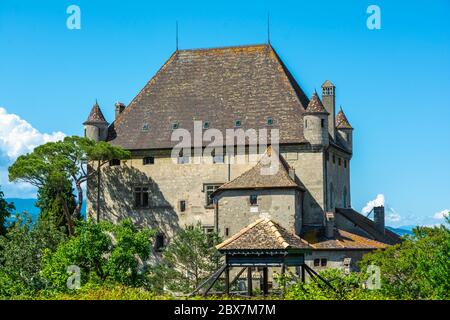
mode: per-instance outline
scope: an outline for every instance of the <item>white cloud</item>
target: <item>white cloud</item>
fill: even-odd
[[[441,211],[434,214],[433,218],[436,219],[440,220],[449,215],[450,210],[449,209],[445,209]]]
[[[364,214],[368,214],[374,207],[383,206],[384,206],[385,202],[385,198],[383,194],[378,194],[375,199],[368,202],[367,202],[366,206],[362,209],[362,213]]]
[[[30,123],[22,119],[17,115],[8,113],[4,108],[0,107],[0,151],[8,156],[12,160],[18,157],[19,155],[30,152],[37,146],[47,142],[60,140],[64,138],[65,134],[61,132],[55,132],[51,134],[41,133],[36,129],[32,127]]]
[[[65,134],[59,131],[49,134],[40,132],[29,123],[15,114],[8,113],[6,109],[0,107],[0,185],[6,197],[13,197],[26,198],[35,196],[35,188],[28,184],[23,183],[9,184],[7,169],[15,160],[20,155],[31,152],[35,147],[48,142],[60,140],[64,138]]]

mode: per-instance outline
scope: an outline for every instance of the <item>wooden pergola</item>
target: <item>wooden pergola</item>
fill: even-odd
[[[224,257],[225,263],[215,272],[196,288],[190,295],[198,294],[202,288],[205,288],[204,295],[207,295],[216,282],[224,275],[224,279],[225,287],[224,294],[229,295],[231,287],[241,276],[247,270],[247,296],[253,296],[253,284],[252,269],[256,267],[262,269],[261,288],[263,295],[267,295],[269,291],[268,282],[268,267],[275,267],[281,268],[281,274],[285,273],[287,267],[300,267],[300,278],[304,283],[307,272],[311,279],[320,283],[319,280],[326,285],[332,287],[327,280],[320,276],[315,271],[305,264],[305,253],[310,252],[311,248],[304,240],[285,229],[276,223],[268,219],[259,219],[216,247]],[[234,268],[241,269],[230,282],[230,271]]]

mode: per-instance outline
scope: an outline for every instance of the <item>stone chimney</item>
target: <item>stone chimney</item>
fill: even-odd
[[[333,238],[334,236],[334,230],[335,226],[334,213],[332,212],[326,212],[326,219],[325,234],[326,238]]]
[[[116,120],[121,113],[122,113],[126,106],[124,106],[126,105],[120,102],[116,102],[115,105],[115,118]]]
[[[374,207],[374,221],[376,229],[383,234],[385,233],[385,215],[384,206],[377,206],[379,207]]]

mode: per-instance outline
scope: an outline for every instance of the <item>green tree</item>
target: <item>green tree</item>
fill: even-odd
[[[27,296],[45,287],[45,282],[40,273],[40,265],[44,250],[51,252],[55,250],[58,245],[66,239],[65,233],[56,227],[55,223],[50,219],[44,219],[40,217],[33,225],[30,215],[24,213],[22,214],[17,214],[14,221],[5,236],[0,236],[0,296],[8,297]]]
[[[217,263],[220,255],[214,246],[221,241],[215,232],[206,234],[200,223],[194,226],[188,226],[177,233],[163,253],[163,261],[158,268],[163,276],[166,287],[170,290],[174,291],[191,292],[200,284],[200,282],[217,269]]]
[[[414,236],[407,236],[401,244],[379,251],[366,255],[361,262],[360,265],[363,270],[370,265],[375,265],[380,267],[381,275],[381,292],[387,295],[392,296],[398,299],[450,299],[450,231],[447,226],[441,225],[434,227],[417,227],[414,231]],[[447,225],[449,222],[449,217],[447,217]]]
[[[41,210],[39,216],[43,218],[51,218],[59,226],[67,227],[69,221],[68,221],[66,212],[73,212],[76,205],[76,200],[73,192],[73,188],[70,179],[62,179],[59,186],[55,181],[49,181],[42,187],[38,190],[36,206]],[[65,207],[67,204],[67,210]]]
[[[6,220],[12,213],[15,209],[14,205],[13,203],[9,203],[4,199],[4,195],[2,191],[0,189],[0,236],[5,234],[6,232]]]
[[[145,262],[151,254],[151,239],[154,233],[151,229],[138,230],[128,219],[116,225],[106,222],[95,223],[91,221],[79,223],[76,228],[76,234],[63,244],[54,252],[49,251],[44,256],[42,266],[42,274],[48,281],[52,289],[59,291],[67,291],[66,283],[68,279],[67,268],[73,264],[80,268],[82,285],[88,284],[117,283],[132,286],[140,286],[145,284],[146,278],[146,266]]]
[[[66,137],[63,141],[51,142],[37,147],[30,153],[19,157],[14,164],[9,167],[9,180],[13,182],[20,181],[29,183],[41,189],[50,184],[49,188],[53,188],[57,191],[56,195],[62,203],[67,223],[69,235],[74,235],[74,222],[80,218],[80,213],[83,201],[83,195],[82,184],[95,175],[96,171],[92,166],[88,172],[87,167],[89,161],[95,161],[99,164],[96,169],[98,170],[110,160],[128,158],[131,154],[119,147],[115,147],[105,142],[96,142],[90,139],[74,136]],[[70,180],[75,187],[77,193],[76,204],[72,212],[69,211],[69,205],[65,200],[65,189],[67,180]]]

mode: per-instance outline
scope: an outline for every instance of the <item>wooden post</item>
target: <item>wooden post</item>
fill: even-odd
[[[301,265],[301,277],[303,284],[305,281],[305,270],[304,265]]]
[[[225,294],[228,295],[229,295],[230,291],[230,274],[229,270],[230,272],[230,268],[228,265],[225,270]]]
[[[247,282],[248,296],[252,296],[253,291],[252,284],[252,267],[248,267],[247,270]]]
[[[268,269],[267,267],[263,267],[263,294],[265,297],[268,293]]]

